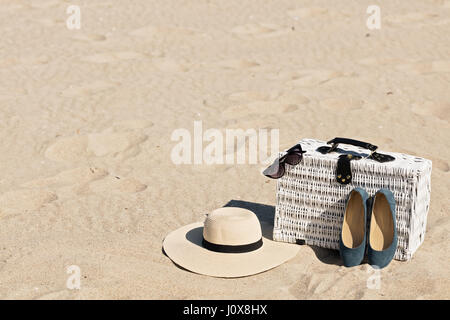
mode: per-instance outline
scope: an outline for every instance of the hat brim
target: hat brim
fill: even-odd
[[[200,274],[216,277],[221,277],[228,278],[249,276],[269,270],[289,260],[295,256],[299,250],[299,245],[276,242],[263,237],[263,245],[257,250],[245,253],[223,253],[211,251],[202,246],[203,234],[203,223],[199,222],[184,226],[170,233],[163,241],[163,248],[168,257],[176,264],[190,271]],[[267,227],[263,222],[262,227]]]

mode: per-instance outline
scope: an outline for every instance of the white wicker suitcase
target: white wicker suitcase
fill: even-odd
[[[338,244],[345,207],[345,201],[348,194],[352,189],[358,186],[364,188],[372,197],[379,188],[387,188],[393,192],[396,202],[396,224],[398,235],[398,245],[394,258],[398,260],[410,260],[414,253],[423,242],[430,200],[432,164],[430,160],[400,153],[379,151],[381,153],[395,157],[394,161],[381,163],[366,157],[370,154],[369,150],[351,145],[339,144],[338,151],[324,154],[316,150],[320,147],[327,146],[327,142],[311,139],[304,139],[299,142],[304,150],[303,159],[299,164],[294,166],[286,164],[286,171],[283,177],[279,178],[277,184],[277,198],[273,238],[278,241],[294,243],[304,242],[306,244],[333,249],[338,249]],[[336,169],[339,155],[350,154],[363,156],[360,160],[350,161],[350,165],[352,177],[351,183],[343,185],[337,182],[337,176]],[[282,152],[280,156],[286,153]]]

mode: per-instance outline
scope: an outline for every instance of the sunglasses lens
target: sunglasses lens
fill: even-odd
[[[291,154],[288,154],[285,159],[285,162],[291,165],[297,165],[302,159],[302,153],[295,153]]]
[[[273,179],[277,179],[283,176],[285,172],[285,168],[284,163],[280,163],[277,159],[271,166],[264,170],[263,174],[268,177],[272,178]]]

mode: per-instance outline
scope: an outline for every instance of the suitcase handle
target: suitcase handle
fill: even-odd
[[[327,152],[328,153],[332,152],[336,150],[339,144],[347,144],[367,149],[371,151],[371,153],[375,152],[376,151],[378,147],[369,143],[357,140],[345,138],[341,138],[337,137],[327,142],[327,144],[332,144],[332,145]]]
[[[331,147],[327,146],[322,146],[317,149],[317,151],[323,154],[327,154],[332,152],[337,151],[337,148],[340,143],[345,144],[353,145],[359,147],[370,150],[370,154],[362,158],[371,159],[381,163],[393,161],[395,160],[395,157],[386,154],[382,154],[377,152],[378,147],[369,143],[357,140],[345,138],[339,138],[337,137],[327,142],[327,144],[332,144]],[[353,157],[353,159],[361,159],[361,157]]]

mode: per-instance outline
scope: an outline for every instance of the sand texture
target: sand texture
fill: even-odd
[[[369,30],[366,25],[368,3],[359,1],[229,0],[225,1],[165,0],[0,0],[0,298],[5,299],[203,299],[423,299],[450,298],[449,194],[450,188],[450,0],[377,1],[381,8],[381,30]],[[170,140],[173,131],[182,127],[192,132],[194,121],[202,121],[204,128],[280,129],[280,149],[288,148],[302,138],[330,139],[336,136],[354,138],[378,144],[381,149],[416,155],[433,160],[431,203],[425,240],[410,262],[394,261],[381,272],[380,289],[367,288],[372,272],[366,263],[350,269],[343,267],[338,252],[304,245],[295,258],[275,269],[251,277],[236,279],[217,279],[190,273],[174,265],[162,251],[162,240],[172,230],[203,219],[205,213],[231,203],[256,210],[268,221],[273,219],[276,182],[261,175],[262,165],[174,165],[169,154],[176,143]],[[68,5],[79,4],[82,14],[80,31],[66,28]],[[81,289],[67,289],[67,267],[77,265],[81,271]]]

